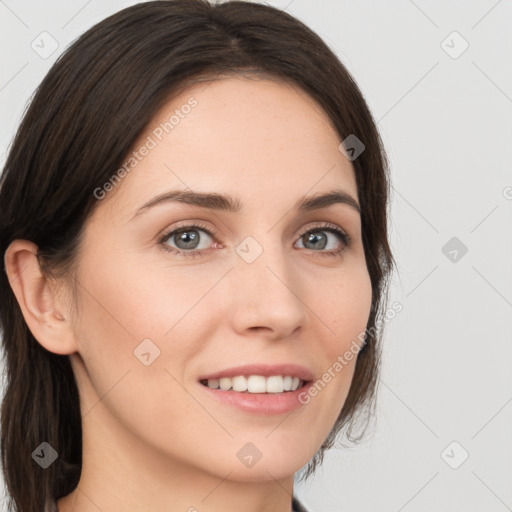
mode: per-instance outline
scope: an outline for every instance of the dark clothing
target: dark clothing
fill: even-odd
[[[293,512],[308,512],[296,497],[292,497],[292,508]],[[57,503],[58,502],[54,501],[46,508],[45,512],[58,512]]]
[[[293,497],[292,500],[292,508],[293,512],[308,512],[307,510],[300,502],[296,497]]]

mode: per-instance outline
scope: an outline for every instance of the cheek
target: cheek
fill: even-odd
[[[371,279],[364,265],[349,270],[336,282],[329,289],[329,293],[323,296],[323,313],[328,332],[324,338],[324,372],[320,380],[319,387],[325,395],[325,401],[336,405],[331,410],[330,415],[334,421],[342,407],[348,393],[356,367],[357,354],[362,346],[364,339],[371,307],[372,295]]]
[[[196,271],[192,267],[156,268],[145,268],[144,263],[133,258],[109,258],[115,261],[115,265],[101,262],[102,258],[98,257],[91,261],[81,280],[86,285],[82,287],[84,299],[81,316],[83,329],[92,330],[99,339],[103,338],[113,340],[108,346],[114,348],[116,341],[129,348],[128,356],[138,343],[147,338],[151,339],[158,345],[165,345],[173,337],[174,333],[196,324],[197,318],[200,314],[205,318],[200,300],[214,287],[220,276]]]
[[[143,272],[123,272],[119,266],[114,269],[103,267],[102,273],[90,274],[83,289],[81,308],[76,331],[81,358],[74,368],[80,382],[82,412],[90,422],[107,423],[115,434],[119,426],[150,445],[170,447],[170,433],[176,433],[176,425],[183,427],[183,435],[190,444],[201,436],[200,428],[183,421],[192,413],[200,417],[201,411],[181,384],[189,361],[199,349],[201,341],[206,339],[207,332],[199,322],[200,308],[192,308],[199,297],[207,292],[207,282],[197,287],[186,286],[186,280],[176,282],[172,288],[161,281],[148,279]],[[203,336],[198,335],[200,325]],[[124,437],[118,436],[120,442]]]
[[[208,300],[208,293],[219,279],[219,274],[200,274],[191,267],[157,268],[146,269],[132,259],[107,258],[98,253],[83,268],[79,280],[81,284],[81,302],[80,313],[75,331],[84,366],[81,371],[91,383],[84,399],[92,404],[116,385],[117,405],[140,403],[147,403],[149,414],[165,414],[158,404],[163,404],[171,389],[175,400],[180,401],[180,388],[176,381],[183,382],[189,362],[196,354],[200,353],[211,332],[212,326],[211,318],[218,322],[218,315],[212,314],[213,303]],[[153,400],[139,395],[145,388]],[[124,389],[129,390],[130,395],[124,396]],[[182,406],[187,406],[184,394]],[[115,261],[115,265],[110,265],[108,261]]]
[[[341,277],[330,285],[327,292],[320,299],[323,303],[321,311],[325,312],[326,323],[332,335],[331,342],[327,344],[327,350],[332,355],[342,353],[349,348],[354,340],[359,341],[362,337],[366,329],[371,307],[372,297],[372,289],[370,277],[366,268],[361,265],[345,271]]]

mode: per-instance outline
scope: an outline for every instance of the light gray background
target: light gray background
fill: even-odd
[[[511,0],[355,2],[328,0],[277,0],[268,2],[297,16],[323,37],[357,80],[375,117],[391,160],[393,189],[391,224],[392,245],[400,272],[394,276],[390,302],[399,301],[404,309],[387,325],[378,417],[373,435],[357,448],[332,450],[315,478],[295,490],[312,512],[368,511],[497,512],[512,510],[512,349],[510,324],[512,309],[512,8]],[[30,96],[60,52],[85,30],[108,15],[136,2],[117,0],[28,1],[0,0],[0,107],[0,160],[3,165],[10,140]],[[44,60],[31,48],[32,41],[49,50],[49,40],[40,41],[45,30],[58,42],[58,49]],[[441,251],[450,238],[457,237],[456,245]],[[468,459],[454,470],[466,453]],[[461,243],[468,248],[462,256]]]

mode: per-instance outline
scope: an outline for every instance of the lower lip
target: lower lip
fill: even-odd
[[[303,393],[307,393],[313,382],[311,381],[294,391],[289,391],[281,393],[251,393],[245,392],[227,391],[211,388],[200,383],[198,384],[216,400],[236,407],[244,411],[261,415],[275,415],[288,413],[305,405],[299,401],[299,396]]]

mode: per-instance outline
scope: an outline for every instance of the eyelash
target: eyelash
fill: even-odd
[[[174,248],[170,248],[165,242],[167,240],[179,231],[200,230],[205,232],[215,240],[215,233],[200,223],[195,224],[187,224],[173,228],[172,230],[168,231],[159,238],[158,242],[162,247],[164,251],[180,256],[193,258],[204,255],[205,249],[185,251]],[[324,223],[324,224],[310,228],[300,234],[299,239],[308,234],[320,231],[330,232],[338,235],[342,243],[341,248],[329,251],[317,251],[311,250],[315,255],[332,257],[341,255],[351,243],[351,237],[337,226],[330,223]]]

